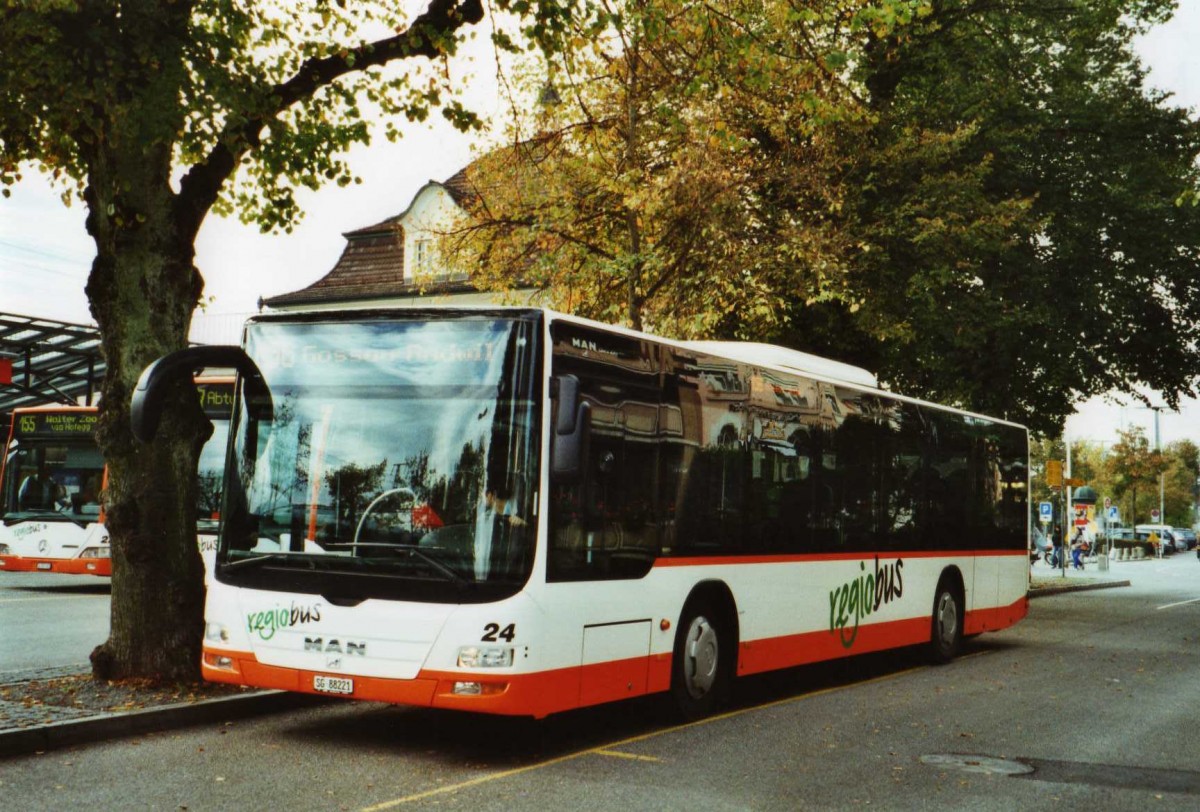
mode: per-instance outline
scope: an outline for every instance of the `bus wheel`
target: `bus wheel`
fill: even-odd
[[[930,650],[932,661],[943,665],[954,659],[960,648],[963,637],[963,614],[958,592],[948,580],[942,580],[936,592],[933,610]]]
[[[712,604],[706,600],[687,607],[676,635],[671,682],[671,691],[676,708],[683,719],[692,720],[708,715],[720,699],[728,692],[729,671],[725,659],[735,656],[728,648],[728,636],[723,632]]]

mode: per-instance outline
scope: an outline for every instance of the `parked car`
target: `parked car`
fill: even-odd
[[[1162,555],[1170,555],[1177,551],[1176,539],[1172,528],[1166,525],[1145,524],[1135,526],[1135,532],[1139,540],[1151,541],[1151,536],[1156,536]]]
[[[1172,528],[1176,539],[1177,546],[1182,542],[1183,546],[1178,548],[1181,551],[1187,551],[1193,549],[1197,546],[1197,535],[1195,531],[1189,528]]]

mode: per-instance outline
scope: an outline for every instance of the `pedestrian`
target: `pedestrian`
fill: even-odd
[[[1071,544],[1072,564],[1073,568],[1080,570],[1084,569],[1082,558],[1087,549],[1087,543],[1084,537],[1082,528],[1077,528],[1076,534]]]

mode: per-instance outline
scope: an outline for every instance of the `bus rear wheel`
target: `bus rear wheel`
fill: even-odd
[[[950,582],[943,580],[939,585],[936,592],[933,609],[930,648],[931,659],[936,663],[943,664],[950,662],[958,654],[963,638],[963,613],[959,593]]]
[[[711,713],[717,703],[727,695],[730,681],[730,670],[728,666],[734,654],[728,634],[724,630],[714,606],[706,600],[686,607],[676,636],[672,667],[671,692],[676,710],[684,720],[698,719]]]

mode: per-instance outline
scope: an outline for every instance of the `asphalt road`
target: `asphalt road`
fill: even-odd
[[[927,666],[912,651],[870,656],[741,682],[735,706],[723,715],[686,727],[666,724],[656,701],[641,700],[553,717],[541,723],[349,702],[0,761],[0,799],[17,800],[22,810],[77,808],[217,810],[251,808],[302,810],[464,809],[477,810],[567,809],[612,810],[980,809],[1194,810],[1200,806],[1196,721],[1200,700],[1200,563],[1192,555],[1126,565],[1132,587],[1039,598],[1024,624],[974,641],[966,655],[946,667]]]
[[[110,585],[109,578],[36,573],[0,573],[0,679],[7,672],[78,665],[82,668],[88,668],[88,657],[93,648],[107,640],[110,617],[109,609]]]

